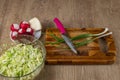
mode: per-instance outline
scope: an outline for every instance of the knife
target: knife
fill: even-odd
[[[77,49],[76,51],[75,47],[70,39],[67,35],[67,31],[66,33],[65,29],[63,25],[58,18],[54,18],[54,21],[58,29],[60,30],[62,38],[64,39],[66,43],[75,54],[77,54]]]

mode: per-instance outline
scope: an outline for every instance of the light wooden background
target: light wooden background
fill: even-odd
[[[108,27],[113,33],[114,38],[117,49],[117,60],[115,64],[111,65],[46,65],[44,70],[41,73],[35,80],[120,80],[120,33],[120,0],[0,0],[0,24],[1,22],[0,29],[0,44],[3,43],[8,43],[12,41],[9,38],[9,26],[13,23],[18,23],[23,20],[28,20],[35,16],[39,18],[42,24],[44,29],[48,27],[55,27],[55,25],[53,23],[53,19],[54,17],[58,17],[63,23],[65,26],[66,27]]]

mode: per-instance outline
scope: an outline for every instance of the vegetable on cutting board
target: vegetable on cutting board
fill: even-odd
[[[112,34],[112,32],[110,32],[105,34],[104,34],[94,38],[87,40],[87,39],[83,41],[76,43],[76,47],[78,47],[86,45],[90,43],[91,42],[92,42],[97,39],[107,36]]]
[[[90,37],[94,37],[99,36],[106,33],[108,30],[108,28],[104,28],[106,29],[102,32],[97,34],[85,33],[87,34],[81,34],[77,36],[71,38],[72,41],[81,39]],[[64,39],[58,37],[53,33],[51,32],[50,36],[51,36],[58,42],[54,42],[54,44],[60,43],[64,42]]]
[[[85,38],[86,40],[84,40],[80,42],[74,43],[76,46],[77,47],[83,46],[89,44],[90,42],[94,42],[93,41],[102,37],[108,36],[109,35],[113,33],[111,32],[107,33],[108,29],[109,28],[104,28],[106,29],[102,32],[97,34],[93,34],[89,33],[79,35],[71,38],[72,42],[73,41]],[[64,41],[64,40],[58,37],[53,33],[51,32],[50,36],[51,36],[57,41],[55,42],[46,42],[49,44],[53,44],[51,45],[63,43]],[[92,38],[88,39],[87,38],[91,37]]]

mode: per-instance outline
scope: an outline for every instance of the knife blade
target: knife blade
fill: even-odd
[[[58,18],[54,18],[54,21],[58,29],[60,30],[62,38],[64,39],[66,43],[72,51],[76,54],[77,54],[77,50],[76,50],[74,45],[70,39],[67,35],[67,31],[66,33],[65,29],[63,25]]]

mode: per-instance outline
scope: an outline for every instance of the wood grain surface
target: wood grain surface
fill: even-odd
[[[55,27],[55,25],[53,23],[53,19],[54,17],[58,17],[63,23],[65,26],[66,27],[81,27],[79,28],[88,27],[108,27],[113,33],[113,35],[117,49],[117,61],[115,64],[111,65],[46,65],[44,69],[40,74],[35,80],[120,80],[120,34],[120,8],[120,0],[0,0],[0,44],[3,43],[10,43],[11,41],[9,38],[9,26],[13,23],[18,23],[22,20],[28,20],[35,16],[39,18],[41,22],[44,29],[45,29],[48,27]]]
[[[47,53],[46,58],[46,64],[113,64],[116,60],[116,49],[114,43],[114,41],[112,35],[106,36],[103,38],[98,39],[93,41],[88,44],[82,46],[76,47],[76,49],[78,53],[76,54],[72,52],[66,44],[66,43],[63,42],[59,44],[52,44],[50,43],[55,43],[57,41],[53,36],[53,35],[60,39],[62,39],[60,32],[57,28],[48,28],[50,29],[46,29],[45,41],[45,45]],[[65,28],[70,38],[76,37],[77,36],[81,34],[81,35],[84,34],[97,34],[104,31],[104,28]],[[74,40],[73,42],[74,46],[76,46],[75,43],[82,42],[87,39],[84,38],[80,38],[82,39]],[[88,41],[88,36],[87,38]]]

